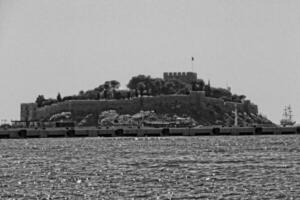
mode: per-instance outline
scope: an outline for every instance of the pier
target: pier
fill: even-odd
[[[180,128],[162,128],[142,127],[140,128],[136,127],[132,128],[128,127],[109,127],[105,128],[89,127],[76,127],[72,128],[65,127],[57,128],[18,128],[0,129],[0,139],[9,139],[32,138],[46,138],[69,137],[155,137],[178,136],[213,136],[254,135],[272,135],[295,134],[300,134],[300,127],[226,127],[210,126],[208,127]]]

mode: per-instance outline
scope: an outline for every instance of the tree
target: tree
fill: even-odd
[[[104,86],[104,90],[109,90],[111,87],[110,81],[106,81],[103,85]]]
[[[46,99],[45,99],[44,95],[38,95],[38,96],[35,102],[36,102],[38,107],[42,107],[43,103]]]
[[[56,99],[48,98],[50,99],[45,99],[42,104],[41,107],[46,106],[48,106],[58,102]]]
[[[104,90],[103,95],[104,99],[108,99],[108,91],[106,90]]]
[[[211,96],[211,89],[210,82],[209,80],[207,85],[205,85],[204,89],[206,96]]]
[[[183,82],[179,80],[169,80],[171,81],[164,82],[164,84],[161,90],[162,94],[168,95],[171,94],[187,94],[190,92],[186,92],[190,90],[189,85],[184,82]]]
[[[101,97],[100,93],[97,93],[96,98],[98,100],[102,99],[101,98]]]
[[[120,82],[116,81],[117,80],[112,80],[111,82],[110,80],[111,91],[112,89],[112,94],[114,99],[119,99],[121,98],[121,94],[117,94],[119,93],[115,90],[118,90],[120,86]]]
[[[246,96],[244,95],[240,95],[239,98],[242,102],[243,101],[246,99]]]
[[[163,94],[167,95],[171,94],[175,94],[176,93],[175,86],[174,82],[172,81],[169,81],[165,82],[165,83],[162,90]]]
[[[57,101],[60,102],[62,101],[62,98],[60,93],[58,93],[57,97]]]
[[[144,85],[144,89],[142,90],[147,90],[147,92],[149,91],[150,87],[150,82],[151,78],[152,77],[143,75],[140,75],[132,77],[128,84],[127,85],[128,88],[132,90],[136,90],[135,91],[136,96],[138,93],[138,85],[141,81]]]
[[[96,88],[93,90],[100,92],[98,93],[102,93],[104,90],[104,84],[103,84],[101,85],[100,85]]]
[[[187,88],[183,88],[181,89],[176,93],[181,94],[187,95],[190,94],[190,90]]]
[[[232,101],[235,102],[240,102],[240,99],[238,95],[237,94],[233,94],[235,95],[232,95]]]
[[[110,81],[111,88],[114,90],[115,90],[119,89],[120,85],[120,82],[116,81],[117,80],[114,80]]]
[[[84,97],[85,99],[89,99],[94,100],[98,99],[98,96],[99,92],[94,90],[89,90],[85,92]]]
[[[81,90],[78,95],[80,96],[84,96],[84,92],[85,91]]]
[[[118,100],[122,98],[123,97],[120,91],[116,91],[114,90],[113,94],[114,92],[114,99],[117,99]]]
[[[131,99],[131,92],[129,90],[127,93],[127,99]]]
[[[137,84],[137,88],[140,93],[141,96],[143,96],[144,92],[145,88],[146,90],[146,85],[142,82],[140,82]]]
[[[111,90],[111,86],[110,81],[106,81],[103,85],[104,86],[104,90],[103,94],[105,99],[108,99],[109,98],[110,90]]]
[[[195,81],[193,82],[192,83],[192,91],[197,91],[196,81]]]
[[[189,85],[184,82],[180,80],[173,80],[171,81],[174,85],[174,87],[175,93],[179,93],[182,94],[182,92],[180,92],[184,90],[185,91],[189,90]]]
[[[156,79],[151,79],[150,81],[151,95],[156,96],[156,95],[160,95],[162,92],[162,91],[164,84],[164,80],[160,78],[154,78]]]
[[[222,98],[220,97],[225,98],[231,98],[232,95],[231,92],[226,89],[222,88],[213,88],[212,86],[211,91],[211,96],[215,98]]]
[[[63,100],[64,101],[73,100],[79,97],[79,96],[74,95],[72,96],[67,96],[63,97],[62,101]]]
[[[205,82],[201,79],[198,79],[192,83],[192,91],[203,91],[205,86]]]

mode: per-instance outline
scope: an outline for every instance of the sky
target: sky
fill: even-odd
[[[162,77],[163,72],[178,72],[191,71],[191,57],[194,56],[194,71],[198,73],[198,77],[206,81],[210,80],[211,85],[215,87],[231,87],[233,93],[243,94],[259,107],[260,112],[276,123],[281,119],[284,107],[290,104],[296,121],[300,121],[300,0],[294,0],[180,0],[63,0],[0,0],[0,119],[15,120],[20,119],[20,103],[33,102],[39,94],[55,98],[59,91],[63,96],[77,94],[81,90],[93,89],[108,80],[119,80],[124,89],[131,77],[140,74]]]

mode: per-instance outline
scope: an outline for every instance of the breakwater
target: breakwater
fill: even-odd
[[[209,127],[185,128],[159,128],[141,127],[143,128],[118,127],[102,128],[92,127],[58,128],[23,128],[1,129],[0,132],[0,138],[4,139],[5,138],[9,139],[28,138],[68,137],[149,137],[172,136],[207,136],[230,135],[269,135],[292,134],[300,134],[300,127],[223,127],[211,126]]]

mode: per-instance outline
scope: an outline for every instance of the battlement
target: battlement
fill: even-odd
[[[197,73],[191,72],[166,72],[163,74],[164,80],[168,81],[171,80],[180,80],[187,83],[191,83],[197,80]]]

